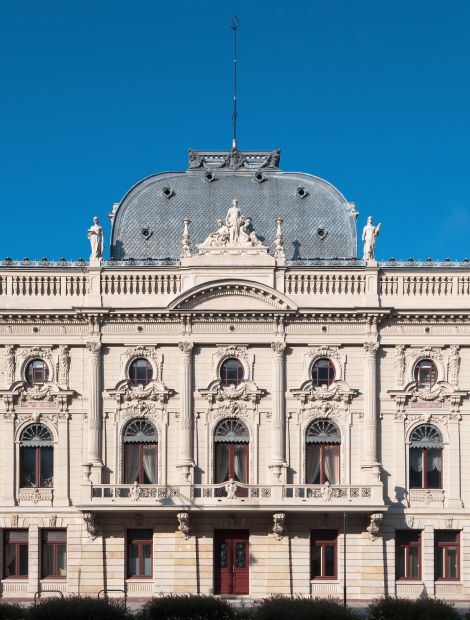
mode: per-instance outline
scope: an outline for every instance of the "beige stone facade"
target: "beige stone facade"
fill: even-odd
[[[102,589],[141,598],[164,592],[214,593],[217,531],[247,532],[249,549],[247,597],[258,598],[274,592],[342,596],[345,573],[349,600],[364,600],[383,593],[416,596],[424,592],[453,600],[470,600],[470,479],[470,332],[469,321],[470,273],[467,264],[358,263],[353,266],[330,260],[321,266],[288,262],[282,255],[229,253],[186,256],[179,261],[73,263],[2,263],[0,270],[0,333],[3,357],[0,394],[2,447],[1,460],[2,596],[31,599],[37,591],[98,594]],[[130,420],[148,420],[156,431],[156,478],[152,484],[126,482],[124,432]],[[337,478],[333,483],[308,481],[307,435],[314,420],[332,421],[340,436]],[[217,481],[215,432],[223,420],[241,421],[248,433],[245,482]],[[34,425],[45,427],[52,437],[53,480],[23,485],[24,449],[42,449],[41,444],[29,446],[23,432]],[[441,457],[428,466],[441,483],[411,485],[412,432],[421,427],[437,429],[442,443],[423,446]],[[151,572],[141,578],[129,575],[129,531],[151,530]],[[312,538],[319,531],[336,531],[334,577],[314,575]],[[436,573],[439,532],[457,533],[457,575],[440,579]],[[397,532],[417,533],[418,562],[408,579],[397,576]],[[11,531],[27,530],[27,575],[8,575],[6,551]],[[46,576],[44,532],[66,530],[66,564]],[[220,370],[226,359],[238,359],[243,373],[239,385],[221,385]],[[148,360],[153,378],[145,385],[133,385],[128,372],[135,359]],[[328,385],[312,382],[312,368],[321,359],[330,360],[335,377]],[[41,359],[47,370],[46,380],[28,385],[28,364]],[[435,377],[424,387],[415,379],[419,361],[431,360]],[[347,516],[346,572],[343,565],[344,512]]]

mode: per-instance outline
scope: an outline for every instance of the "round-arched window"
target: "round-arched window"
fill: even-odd
[[[442,488],[442,457],[443,441],[441,432],[434,426],[427,424],[419,426],[412,431],[410,438],[409,465],[409,476],[410,488]]]
[[[47,364],[41,359],[34,359],[28,363],[25,374],[26,380],[31,387],[36,386],[40,386],[47,382],[49,378],[49,370]]]
[[[339,466],[341,435],[339,429],[331,420],[324,419],[320,419],[312,422],[309,426],[306,433],[306,474],[305,478],[307,484],[324,484],[328,482],[331,484],[339,484]]]
[[[152,380],[153,376],[153,369],[151,365],[147,359],[143,358],[138,358],[133,361],[130,365],[129,370],[129,377],[131,382],[136,386],[140,385],[145,386]]]
[[[314,385],[319,386],[325,385],[330,386],[333,382],[335,378],[335,369],[333,364],[331,360],[327,358],[320,358],[313,363],[312,370],[312,381]]]
[[[20,487],[53,487],[53,437],[48,428],[41,424],[33,424],[26,427],[22,433],[20,439]]]
[[[430,359],[421,359],[416,365],[414,371],[414,378],[417,383],[418,388],[431,388],[436,383],[437,379],[437,369],[435,363]]]
[[[236,358],[227,358],[222,364],[220,368],[220,376],[221,384],[225,386],[233,385],[237,386],[243,381],[244,375],[244,371],[242,363]]]
[[[216,484],[225,482],[231,479],[243,483],[248,483],[249,443],[249,433],[245,424],[239,420],[235,419],[225,419],[220,422],[216,428],[214,435],[215,449],[215,472],[214,479]],[[247,495],[247,489],[237,489],[237,497],[243,497]],[[225,489],[219,489],[223,497],[225,493]]]
[[[134,419],[129,422],[125,428],[123,437],[124,445],[124,482],[131,484],[137,482],[140,484],[157,484],[157,458],[158,436],[155,426],[147,420],[143,419]]]

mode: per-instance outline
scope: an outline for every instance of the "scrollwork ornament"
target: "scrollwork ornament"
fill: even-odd
[[[192,342],[184,341],[186,342],[180,342],[179,341],[178,346],[180,350],[183,354],[188,356],[190,355],[192,351],[194,346]]]
[[[375,513],[370,515],[370,523],[367,528],[369,534],[369,538],[373,543],[379,536],[382,523],[383,519],[383,513]]]
[[[6,381],[9,387],[14,381],[15,376],[16,362],[15,347],[12,345],[7,345],[5,348],[5,357],[4,355],[5,369]]]
[[[404,345],[398,345],[395,349],[395,362],[396,382],[398,386],[402,386],[405,380],[405,371],[406,367],[405,354],[405,349]]]
[[[97,535],[97,523],[96,514],[92,512],[83,512],[83,519],[88,537],[92,541],[96,539]]]
[[[371,341],[369,342],[364,342],[363,345],[365,352],[366,356],[371,357],[375,357],[376,353],[379,348],[379,344],[380,343]]]
[[[284,352],[286,348],[286,346],[285,342],[279,341],[271,343],[271,347],[275,355],[281,356]]]
[[[92,340],[94,341],[89,341],[84,344],[92,356],[99,356],[102,346],[101,342],[96,340]]]
[[[184,539],[188,540],[190,537],[190,518],[188,512],[181,512],[177,513],[178,529]]]

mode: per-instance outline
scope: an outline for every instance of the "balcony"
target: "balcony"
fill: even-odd
[[[82,488],[82,500],[79,509],[93,511],[105,511],[115,507],[124,510],[141,510],[170,509],[241,510],[245,509],[264,510],[307,510],[318,509],[322,511],[357,511],[384,510],[383,485],[298,485],[266,484],[258,485],[242,484],[231,480],[225,483],[212,485],[173,485],[85,484]]]

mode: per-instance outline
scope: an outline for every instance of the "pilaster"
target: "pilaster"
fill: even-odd
[[[181,370],[182,374],[181,381],[182,386],[181,397],[180,430],[179,436],[180,442],[180,450],[178,463],[182,476],[183,480],[189,481],[194,465],[192,446],[193,417],[192,410],[192,357],[193,343],[189,342],[180,342],[178,346],[181,352]]]
[[[86,346],[89,352],[89,399],[88,424],[88,460],[92,467],[92,478],[94,482],[100,482],[101,469],[103,465],[101,457],[101,447],[100,443],[101,427],[101,414],[100,410],[101,400],[101,359],[102,345],[97,339],[86,343]]]
[[[377,370],[376,367],[376,357],[379,346],[378,342],[371,341],[364,343],[365,358],[364,361],[364,410],[363,423],[364,425],[362,459],[362,469],[365,474],[365,481],[377,483],[377,481],[380,477],[380,471],[381,467],[378,461],[377,446],[377,412],[376,379]]]
[[[272,363],[272,415],[271,420],[272,430],[271,435],[272,439],[271,444],[271,458],[269,466],[275,479],[280,480],[282,469],[286,467],[285,452],[285,367],[285,350],[286,346],[284,342],[272,342],[271,347],[273,352]]]

